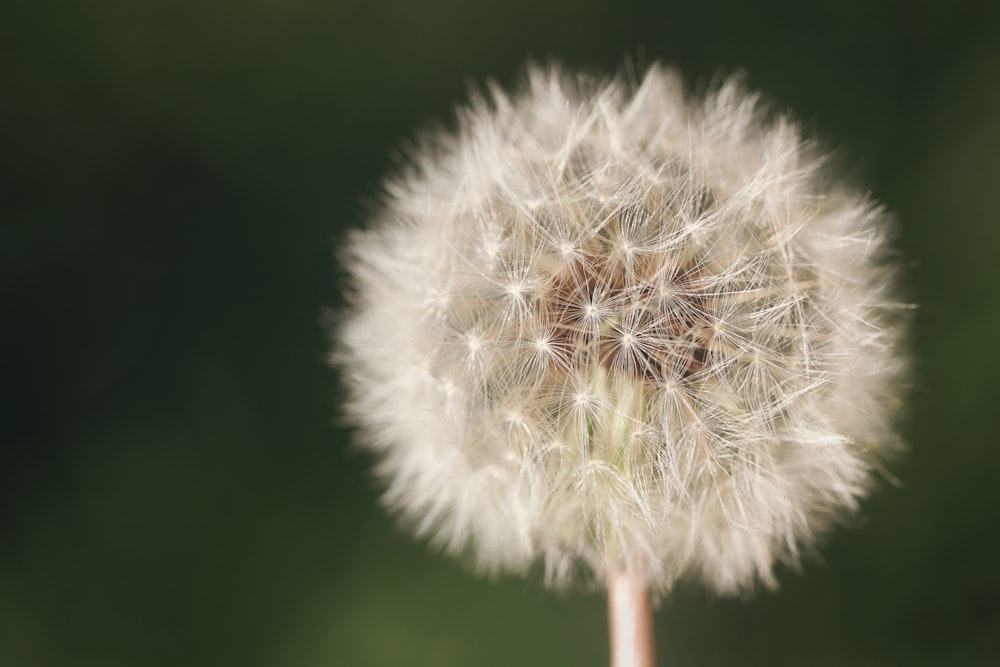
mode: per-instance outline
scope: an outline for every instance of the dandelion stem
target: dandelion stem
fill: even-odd
[[[652,612],[648,584],[644,576],[633,572],[617,571],[610,574],[608,580],[608,603],[611,659],[611,667],[654,667],[655,663],[652,624]]]

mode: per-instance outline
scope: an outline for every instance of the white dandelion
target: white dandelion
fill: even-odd
[[[890,219],[869,198],[828,177],[822,156],[788,118],[770,113],[736,81],[728,80],[704,96],[687,96],[677,74],[654,65],[639,82],[573,77],[557,68],[529,68],[525,85],[512,96],[494,87],[458,111],[458,130],[426,136],[409,169],[388,182],[384,208],[367,230],[353,233],[343,258],[353,280],[334,358],[350,387],[349,412],[377,457],[387,503],[423,535],[487,573],[523,572],[539,561],[552,588],[582,581],[608,587],[613,607],[664,595],[678,577],[693,576],[723,595],[775,584],[774,564],[798,561],[800,551],[853,509],[869,489],[876,458],[899,447],[892,427],[906,365],[900,347],[905,321],[893,292],[896,272],[889,247]]]

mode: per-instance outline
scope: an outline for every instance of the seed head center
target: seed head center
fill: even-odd
[[[665,282],[663,264],[652,259],[643,263],[631,244],[627,263],[614,253],[611,245],[596,241],[585,248],[581,258],[562,268],[552,283],[553,289],[542,295],[536,312],[551,334],[544,342],[568,351],[566,370],[586,371],[600,367],[613,374],[620,374],[661,384],[669,379],[690,378],[702,370],[708,355],[709,334],[718,335],[716,319],[708,312],[709,299],[697,286],[697,271],[688,267],[669,267],[670,282]]]

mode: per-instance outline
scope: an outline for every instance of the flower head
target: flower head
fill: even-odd
[[[895,268],[887,259],[888,218],[869,199],[828,178],[820,156],[788,118],[773,116],[732,79],[702,97],[687,97],[676,74],[653,66],[640,82],[575,78],[554,67],[529,69],[526,85],[511,96],[495,88],[459,111],[458,129],[426,137],[409,170],[388,183],[384,208],[369,230],[354,234],[344,257],[353,281],[336,355],[352,392],[349,410],[378,458],[388,504],[451,552],[465,555],[485,571],[522,571],[540,560],[552,586],[582,577],[601,582],[611,569],[639,569],[659,594],[683,574],[694,574],[722,593],[771,582],[776,560],[796,561],[800,549],[855,506],[870,484],[873,457],[897,446],[891,425],[905,363],[899,352],[899,308],[890,297]]]

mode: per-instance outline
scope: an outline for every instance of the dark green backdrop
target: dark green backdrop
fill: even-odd
[[[378,507],[366,455],[350,454],[348,431],[336,425],[340,392],[335,374],[324,366],[323,310],[339,303],[334,247],[345,229],[360,224],[399,143],[434,118],[446,118],[470,82],[513,81],[526,58],[556,56],[573,65],[614,72],[625,59],[672,61],[695,83],[738,68],[779,107],[793,109],[809,130],[837,149],[850,178],[865,185],[900,216],[902,249],[911,260],[909,291],[920,304],[914,332],[920,379],[906,429],[912,452],[892,468],[902,485],[884,484],[851,527],[835,534],[799,573],[781,572],[782,589],[747,600],[716,600],[687,584],[666,600],[655,621],[662,665],[1000,665],[1000,446],[1000,389],[1000,2],[662,2],[393,0],[339,1],[5,0],[0,15],[0,664],[14,666],[604,665],[606,658],[604,603],[597,595],[552,596],[532,581],[483,582],[399,532]]]

